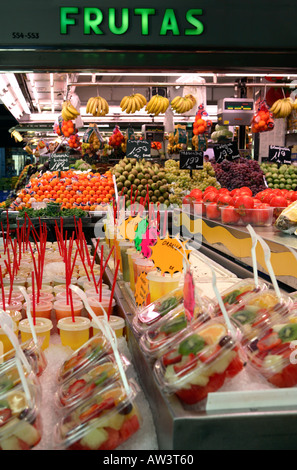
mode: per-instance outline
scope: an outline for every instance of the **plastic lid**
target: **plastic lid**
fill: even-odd
[[[208,391],[207,387],[212,377],[216,377],[220,374],[220,382],[217,388],[211,391],[217,390],[224,384],[225,378],[232,377],[235,375],[233,364],[236,359],[236,374],[242,370],[243,366],[243,362],[240,356],[242,354],[239,343],[232,339],[228,332],[223,319],[212,319],[196,328],[188,327],[175,343],[173,347],[163,355],[155,362],[154,369],[154,375],[157,381],[164,391],[168,393],[177,393],[180,398],[188,403],[193,404],[206,398]],[[205,387],[204,393],[203,395],[203,387]]]
[[[176,282],[181,278],[182,274],[183,273],[175,273],[171,276],[170,274],[161,274],[161,272],[157,271],[150,271],[147,275],[147,279],[150,281],[157,281],[157,282],[161,281],[165,283],[169,282]]]
[[[52,308],[52,302],[46,300],[40,299],[40,301],[35,303],[35,308],[41,310],[47,310]],[[27,308],[27,304],[25,301],[24,306],[25,310]],[[33,305],[31,301],[31,310],[33,310]]]
[[[23,306],[22,302],[17,301],[12,299],[10,303],[8,303],[8,299],[6,296],[5,300],[7,303],[5,302],[6,311],[7,310],[22,310]],[[2,304],[0,302],[0,304],[2,308]]]
[[[63,291],[61,291],[57,293],[55,297],[57,301],[60,300],[66,301],[67,297],[66,289]],[[79,295],[72,291],[71,290],[72,295],[72,299],[75,300],[80,300],[80,299]]]
[[[136,265],[139,266],[154,266],[154,262],[148,259],[140,259],[136,261]]]
[[[77,316],[74,317],[75,320],[74,323],[72,317],[66,317],[59,320],[57,325],[58,329],[65,331],[79,331],[86,330],[90,328],[90,321],[88,318]]]
[[[83,346],[75,351],[63,364],[59,369],[57,379],[59,383],[69,378],[73,375],[79,373],[83,369],[90,366],[100,360],[103,356],[111,353],[112,349],[106,337],[98,333],[98,334],[89,339]]]
[[[35,320],[36,324],[34,326],[36,333],[43,333],[47,332],[53,328],[53,324],[51,320],[44,318],[38,317],[37,316]],[[19,324],[19,330],[23,332],[30,333],[31,333],[31,329],[30,324],[28,319],[23,319]]]
[[[117,330],[118,329],[124,328],[126,323],[125,324],[125,320],[121,317],[115,316],[116,315],[111,315],[109,318],[109,323],[113,329]],[[99,329],[98,326],[94,320],[91,322],[91,326],[94,328],[95,328]]]
[[[53,308],[56,309],[61,309],[66,311],[70,310],[71,312],[72,308],[70,300],[69,301],[69,305],[67,305],[66,300],[66,296],[65,299],[61,298],[60,298],[53,303]],[[73,299],[73,307],[77,309],[82,309],[83,307],[83,303],[82,301],[77,299]]]
[[[117,363],[113,354],[111,354],[100,359],[97,363],[77,374],[62,384],[59,388],[56,395],[56,402],[58,406],[69,407],[78,404],[78,402],[99,391],[104,389],[110,382],[119,379],[120,375]],[[121,360],[125,371],[129,363],[127,359],[123,356],[121,356]]]
[[[105,443],[109,442],[110,437],[109,428],[118,429],[117,440],[112,448],[116,448],[136,432],[139,428],[141,424],[141,419],[134,402],[136,391],[130,387],[131,391],[128,396],[121,382],[114,382],[102,390],[98,392],[69,410],[56,426],[54,433],[55,446],[59,448],[68,449],[81,447],[85,449],[96,450],[104,449]],[[129,433],[124,433],[124,430],[129,423]],[[96,434],[97,439],[92,439],[93,433]]]
[[[103,292],[102,296],[102,300],[103,301],[99,302],[99,297],[92,297],[88,298],[88,303],[92,306],[100,307],[100,303],[101,304],[105,307],[108,307],[110,302],[110,295],[105,296]],[[116,304],[116,302],[114,298],[112,300],[112,306],[113,308]]]

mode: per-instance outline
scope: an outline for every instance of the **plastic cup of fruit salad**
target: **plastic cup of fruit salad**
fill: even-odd
[[[4,354],[13,349],[13,346],[10,340],[5,332],[1,327],[0,329],[0,346],[2,345],[2,348],[0,347],[0,357],[1,355],[1,349],[3,354]],[[16,335],[17,334],[18,328],[16,324],[16,323],[13,322],[13,331]]]
[[[247,279],[241,280],[222,292],[221,296],[227,311],[233,309],[235,305],[241,304],[246,296],[252,293],[260,292],[268,288],[267,284],[260,280],[256,286],[254,279],[249,278]],[[221,315],[221,309],[217,303],[214,308],[214,315]]]
[[[88,341],[90,336],[90,320],[87,318],[79,316],[74,316],[74,319],[70,316],[62,318],[58,321],[57,326],[60,332],[61,342],[63,346],[67,346],[74,350],[78,349]]]
[[[41,347],[43,340],[39,337],[37,337],[37,343],[36,345],[32,338],[25,342],[20,344],[20,348],[21,347],[28,361],[31,366],[34,373],[39,377],[43,372],[47,366],[47,360],[43,351]],[[15,357],[15,348],[6,353],[3,358],[3,363]],[[0,387],[0,393],[1,391],[1,385]]]
[[[131,439],[140,428],[142,423],[142,419],[135,402],[136,391],[130,387],[131,391],[127,394],[121,382],[114,382],[103,390],[93,395],[88,399],[84,400],[65,414],[57,424],[54,430],[54,445],[57,450],[114,450],[129,439]]]
[[[68,380],[61,384],[56,393],[55,399],[57,407],[68,408],[77,405],[81,401],[98,392],[103,389],[112,382],[118,380],[120,376],[120,374],[117,363],[113,354],[101,358],[96,364],[91,367],[87,368],[80,373],[74,375]],[[122,364],[125,371],[129,363],[127,359],[123,356],[121,356]]]
[[[0,406],[0,450],[29,450],[37,446],[41,439],[42,435],[42,430],[39,409],[39,399],[37,395],[40,391],[36,386],[28,383],[30,395],[29,403],[21,385],[21,383],[1,395]],[[27,376],[27,381],[29,381]]]
[[[179,288],[165,295],[156,301],[143,308],[140,313],[136,314],[132,322],[134,331],[139,334],[143,334],[153,324],[165,315],[171,311],[179,305],[183,303],[183,290]]]
[[[59,369],[57,375],[57,382],[61,383],[66,380],[69,380],[74,374],[80,373],[88,367],[90,367],[97,363],[102,357],[111,353],[112,349],[106,337],[101,334],[97,334],[99,335],[94,336],[86,343],[76,351],[67,359],[66,359],[62,365]]]
[[[159,358],[155,363],[153,370],[154,375],[159,385],[165,393],[174,394],[184,403],[191,405],[198,403],[207,398],[208,393],[217,391],[222,387],[227,379],[231,379],[242,371],[244,365],[243,354],[241,347],[229,334],[224,322],[220,318],[212,319],[195,329],[189,327],[169,351]]]
[[[50,340],[50,336],[53,325],[52,321],[46,318],[42,318],[36,317],[35,322],[34,328],[36,335],[42,339],[42,347],[43,351],[49,347]],[[19,324],[19,329],[21,333],[21,337],[22,343],[32,339],[32,333],[30,324],[28,319],[23,319]]]
[[[293,301],[289,296],[282,294],[280,300],[273,289],[266,289],[266,290],[246,296],[243,302],[239,304],[229,311],[229,316],[232,322],[240,329],[242,336],[241,342],[244,344],[249,341],[252,341],[259,336],[263,330],[265,330],[267,326],[278,323],[283,323],[284,319],[288,316],[293,306]]]
[[[205,298],[202,298],[202,304],[197,304],[195,310],[194,316],[190,321],[187,317],[183,304],[180,305],[154,323],[141,337],[139,341],[139,345],[141,349],[148,358],[154,360],[164,354],[174,346],[174,344],[189,326],[197,328],[197,327],[211,318],[211,301]]]

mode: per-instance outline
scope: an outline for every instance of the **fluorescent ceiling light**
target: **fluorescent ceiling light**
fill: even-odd
[[[29,114],[30,114],[30,110],[19,85],[15,76],[13,73],[7,73],[9,74],[5,74],[9,84],[11,85],[13,92],[16,96],[20,104],[23,109],[24,113]]]

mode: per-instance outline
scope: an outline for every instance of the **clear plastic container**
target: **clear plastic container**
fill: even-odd
[[[3,349],[3,354],[4,354],[13,349],[13,346],[10,340],[1,327],[0,329],[0,343],[2,343]],[[13,322],[13,331],[16,335],[18,329],[17,325]]]
[[[23,303],[24,301],[24,297],[22,293],[17,289],[13,291],[12,290],[11,299],[11,300]],[[5,287],[4,290],[4,295],[6,299],[9,299],[10,291],[10,287]],[[2,294],[1,296],[1,303],[2,301]]]
[[[84,345],[72,354],[63,364],[60,368],[58,372],[57,379],[58,383],[60,383],[71,378],[71,376],[75,374],[80,373],[88,367],[94,365],[104,356],[112,353],[112,349],[106,337],[101,334],[97,334],[99,335],[94,336]]]
[[[133,323],[133,328],[138,334],[142,334],[147,329],[154,323],[162,317],[171,311],[179,305],[183,303],[183,292],[182,288],[178,288],[154,302],[144,308],[138,313],[134,316]]]
[[[128,396],[121,382],[115,382],[105,389],[88,399],[82,402],[77,406],[69,411],[58,423],[54,431],[54,436],[55,448],[59,450],[63,449],[74,450],[111,450],[115,449],[132,437],[139,430],[142,423],[142,419],[135,403],[136,391],[130,387],[131,391]]]
[[[162,356],[167,351],[172,348],[180,336],[182,336],[186,328],[191,327],[195,329],[202,324],[210,320],[212,312],[211,306],[212,304],[209,299],[203,298],[202,301],[202,305],[197,303],[196,305],[193,319],[190,322],[187,318],[183,304],[180,305],[160,319],[142,335],[139,341],[140,348],[148,358],[153,360],[158,357]]]
[[[71,407],[79,404],[79,401],[83,400],[92,395],[92,394],[104,389],[110,383],[119,379],[120,377],[120,372],[114,355],[109,355],[100,359],[97,364],[83,371],[62,384],[59,388],[56,394],[56,402],[59,407]],[[121,356],[122,365],[124,370],[126,370],[129,364],[128,360],[123,356]]]
[[[99,297],[100,291],[99,286],[98,288],[98,292],[97,294],[96,289],[87,289],[85,292],[85,293],[87,297]],[[110,288],[105,284],[102,287],[102,296],[109,296],[111,292]]]
[[[246,348],[249,364],[263,377],[271,384],[278,388],[289,388],[297,385],[297,323],[296,312],[293,316],[289,315],[286,319],[284,317],[281,321],[271,320],[266,322],[265,328],[262,328],[257,337],[254,336],[252,340],[247,343]]]
[[[53,293],[53,287],[51,285],[43,284],[42,283],[42,287],[40,292],[43,293]],[[32,286],[28,286],[30,287],[27,287],[27,290],[28,294],[32,294]],[[35,291],[36,293],[36,290]]]
[[[221,293],[222,300],[227,311],[228,311],[234,308],[234,306],[241,304],[244,300],[246,296],[252,293],[261,292],[268,289],[268,285],[264,281],[259,280],[257,287],[253,278],[246,278],[248,279],[241,280],[231,286],[227,289]],[[216,302],[214,309],[214,315],[220,315],[222,314],[220,306]]]
[[[185,330],[184,334],[169,351],[157,360],[154,365],[153,372],[157,382],[164,392],[170,394],[175,394],[184,404],[193,405],[202,401],[207,398],[208,393],[217,391],[222,387],[227,379],[231,379],[244,369],[244,356],[239,344],[230,336],[224,322],[221,318],[212,319],[200,326],[195,330],[191,327]]]
[[[53,329],[53,325],[52,321],[46,318],[35,318],[36,323],[34,327],[37,337],[40,337],[42,340],[42,347],[43,351],[49,347],[51,330]],[[22,343],[32,339],[32,334],[30,325],[28,319],[23,319],[19,324],[19,328],[21,335]]]
[[[5,303],[5,309],[8,311],[13,312],[18,311],[22,311],[23,305],[21,301],[17,301],[12,299],[10,303],[7,300],[7,303]],[[1,307],[2,309],[2,305],[1,303]]]
[[[74,350],[78,349],[82,346],[89,340],[90,336],[90,320],[87,318],[79,316],[75,316],[74,319],[70,316],[62,318],[58,321],[57,328],[59,329],[61,342],[63,346],[67,346]]]
[[[232,208],[232,214],[230,214],[230,208],[226,206],[227,207],[220,207],[219,209],[221,213],[221,222],[226,225],[243,226],[250,224],[255,227],[268,227],[273,225],[274,219],[274,207],[265,207],[263,208],[257,207],[250,209],[240,209]],[[230,215],[232,216],[230,219]]]
[[[109,318],[109,323],[115,333],[117,338],[121,338],[124,334],[124,330],[126,325],[124,319],[118,316],[112,315]],[[97,325],[93,320],[91,323],[92,330],[92,334],[94,335],[98,334],[101,330],[100,330]]]
[[[55,311],[56,318],[58,322],[62,319],[64,318],[71,317],[72,315],[72,308],[70,300],[68,305],[65,297],[65,300],[61,299],[56,300],[53,304],[53,307]],[[81,300],[78,300],[74,299],[72,303],[73,307],[73,313],[75,317],[81,316],[83,308],[83,304]]]
[[[1,395],[0,406],[1,425],[0,428],[0,450],[8,450],[12,451],[19,450],[29,450],[37,446],[41,439],[42,435],[42,429],[39,411],[40,401],[40,389],[35,386],[34,382],[27,377],[27,381],[29,393],[29,398],[25,395],[21,383],[5,393]]]
[[[91,308],[94,312],[96,316],[103,316],[104,314],[102,307],[103,307],[107,314],[108,312],[110,301],[110,292],[108,296],[107,296],[103,293],[101,302],[99,302],[99,296],[93,297],[88,298],[88,302]],[[112,299],[111,310],[110,315],[112,315],[113,314],[116,303],[115,299]],[[88,314],[90,319],[92,318],[91,317],[89,313]]]
[[[54,298],[54,296],[51,292],[47,292],[41,291],[39,293],[39,300],[49,302],[53,302]],[[32,303],[33,300],[33,293],[29,294],[29,297]],[[35,292],[35,297],[37,300],[37,292]]]
[[[20,344],[20,348],[21,347],[28,361],[37,377],[41,376],[47,366],[47,360],[44,352],[41,347],[43,342],[41,338],[37,336],[37,344],[34,343],[33,339],[32,339]],[[3,356],[3,360],[4,362],[9,360],[15,357],[15,350],[13,349]]]
[[[280,300],[273,289],[266,289],[266,290],[246,296],[243,302],[235,307],[229,312],[229,316],[232,322],[240,329],[242,336],[242,345],[249,341],[253,341],[258,338],[259,334],[264,331],[273,324],[282,323],[288,316],[293,306],[293,301],[288,295],[282,294]]]

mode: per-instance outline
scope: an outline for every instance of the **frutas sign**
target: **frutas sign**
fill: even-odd
[[[72,28],[79,28],[82,20],[83,26],[83,35],[103,35],[109,33],[116,35],[122,35],[128,32],[131,27],[137,28],[142,36],[148,36],[152,31],[151,24],[157,13],[155,8],[136,8],[132,9],[126,8],[122,8],[118,10],[114,8],[109,8],[105,11],[99,8],[93,7],[60,7],[60,33],[65,36],[70,32]],[[184,28],[180,27],[175,10],[171,8],[166,8],[162,14],[162,19],[159,32],[159,36],[165,36],[169,33],[176,36],[184,35],[187,36],[194,36],[201,35],[204,30],[204,26],[202,22],[199,18],[203,13],[202,9],[190,9],[185,12],[185,17],[188,27]]]

